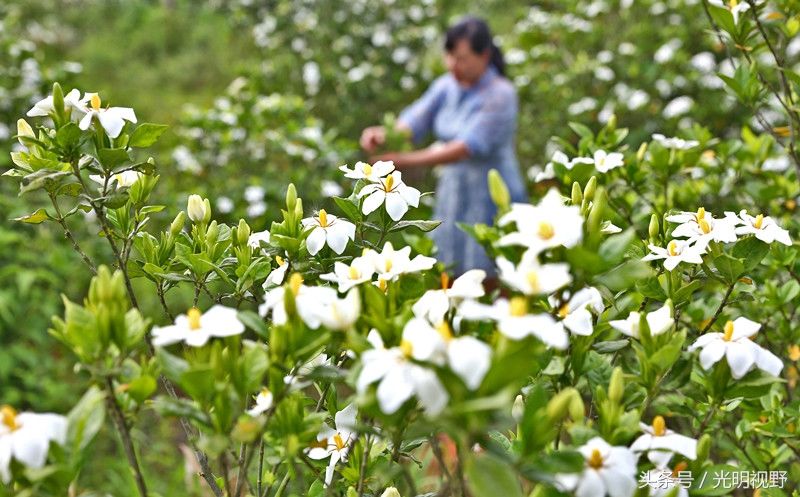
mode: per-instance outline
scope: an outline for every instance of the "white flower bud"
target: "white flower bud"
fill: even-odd
[[[198,194],[193,194],[189,196],[187,208],[187,213],[192,222],[196,223],[204,221],[206,214],[206,205],[204,201]]]

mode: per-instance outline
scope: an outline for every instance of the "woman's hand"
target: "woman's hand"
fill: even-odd
[[[360,139],[360,145],[365,152],[373,153],[377,148],[385,143],[386,132],[383,126],[371,126],[363,130]]]

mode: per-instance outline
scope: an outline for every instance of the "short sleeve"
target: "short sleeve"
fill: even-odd
[[[454,139],[464,141],[472,156],[485,156],[489,154],[509,136],[515,132],[518,104],[517,94],[512,85],[498,82],[485,90],[482,101],[475,113],[470,116],[465,125]]]
[[[421,97],[403,110],[397,120],[409,126],[412,132],[412,139],[414,143],[418,143],[427,135],[432,131],[433,122],[437,112],[444,100],[447,81],[447,75],[443,75],[435,80]]]

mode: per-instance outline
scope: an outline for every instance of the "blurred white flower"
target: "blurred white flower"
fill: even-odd
[[[395,167],[392,161],[377,161],[371,165],[362,161],[358,161],[351,170],[345,165],[340,166],[339,170],[345,173],[345,177],[352,179],[364,179],[370,182],[379,182],[386,176],[394,171]]]
[[[11,406],[3,405],[0,409],[0,480],[7,485],[11,480],[11,463],[14,459],[30,469],[40,469],[45,465],[51,441],[63,446],[66,442],[68,423],[66,417],[50,413],[17,412]]]
[[[563,491],[574,491],[577,497],[603,497],[607,495],[614,497],[632,497],[637,487],[637,457],[628,447],[611,446],[600,437],[594,437],[578,449],[585,459],[585,465],[583,471],[578,474],[571,474],[562,473],[554,475],[556,486]]]
[[[282,284],[289,266],[289,262],[279,255],[275,255],[275,261],[277,262],[278,266],[269,273],[262,286],[265,290]]]
[[[505,226],[512,222],[516,225],[517,231],[502,236],[497,243],[501,246],[514,245],[527,246],[534,254],[557,246],[572,247],[581,241],[583,233],[583,227],[584,219],[580,212],[580,206],[566,206],[560,194],[557,189],[551,189],[539,203],[535,206],[529,204],[517,203],[512,204],[510,211],[502,216],[497,223],[501,226]]]
[[[655,311],[649,312],[645,317],[651,336],[656,336],[664,333],[672,327],[673,323],[672,311],[669,305],[665,305]],[[608,322],[610,326],[626,335],[639,339],[640,337],[640,313],[633,310],[625,320],[613,320]]]
[[[590,336],[593,332],[593,322],[592,311],[598,315],[603,312],[604,306],[601,294],[595,287],[586,287],[576,292],[569,300],[558,309],[557,315],[560,320],[560,324],[574,334],[584,336]],[[553,306],[558,302],[551,296],[549,300]]]
[[[747,235],[751,234],[765,243],[770,244],[776,241],[785,245],[791,246],[792,242],[788,231],[780,227],[771,217],[760,214],[754,217],[747,214],[746,210],[741,210],[738,216],[731,212],[726,212],[726,218],[738,225],[735,229],[736,234],[741,235]]]
[[[666,467],[675,452],[691,460],[697,459],[697,440],[677,433],[666,428],[665,419],[661,416],[657,416],[653,419],[652,426],[640,422],[640,426],[644,433],[632,443],[630,449],[636,453],[647,452],[648,458],[658,468]]]
[[[624,157],[622,153],[614,152],[608,153],[603,150],[597,150],[594,154],[594,165],[597,170],[602,173],[605,173],[612,169],[622,166],[624,163]]]
[[[699,145],[699,142],[694,140],[685,140],[680,138],[674,137],[669,138],[662,134],[657,133],[652,135],[652,139],[666,148],[681,150],[687,150],[695,147]]]
[[[273,395],[271,391],[265,387],[255,396],[256,405],[247,411],[247,414],[251,416],[257,416],[265,412],[271,408],[273,404]]]
[[[130,187],[144,175],[140,171],[127,170],[122,172],[111,175],[108,181],[109,185],[115,184],[117,188]],[[94,181],[102,185],[106,183],[105,177],[102,175],[90,175],[89,178]]]
[[[361,256],[353,259],[350,265],[337,261],[334,264],[334,272],[323,274],[319,277],[323,280],[333,282],[338,285],[338,291],[343,293],[360,284],[371,281],[375,271],[375,267],[372,259],[368,256]]]
[[[335,467],[338,462],[346,462],[350,447],[357,437],[356,426],[357,408],[352,404],[348,404],[345,408],[335,414],[335,428],[324,425],[322,430],[317,436],[317,443],[311,448],[307,450],[307,455],[312,459],[318,460],[329,458],[329,463],[326,469],[324,485],[327,486],[331,483]]]
[[[480,320],[489,319],[498,323],[498,330],[504,335],[513,340],[520,340],[530,336],[535,337],[550,347],[563,350],[568,347],[568,336],[562,325],[547,313],[529,314],[527,299],[521,296],[515,296],[510,299],[500,298],[491,305],[488,305],[474,301],[466,301],[459,309],[459,315],[465,320]]]
[[[154,346],[164,346],[183,341],[188,345],[194,347],[200,347],[206,344],[211,337],[228,337],[243,333],[245,328],[237,316],[238,311],[234,308],[227,307],[220,305],[214,305],[204,313],[194,307],[176,317],[174,324],[162,327],[152,327],[152,342]]]
[[[74,109],[77,110],[83,114],[85,105],[90,99],[92,94],[86,94],[81,99],[79,90],[73,89],[64,96],[64,102],[67,113]],[[25,114],[30,117],[42,117],[47,116],[54,112],[53,101],[53,97],[50,95],[34,104],[34,106]]]
[[[527,295],[549,294],[571,282],[572,278],[569,272],[569,265],[565,263],[552,263],[540,264],[532,252],[526,250],[519,264],[515,265],[503,257],[496,259],[500,279],[515,290]]]
[[[664,259],[664,266],[668,271],[672,271],[682,262],[694,264],[702,264],[702,255],[705,254],[705,247],[701,247],[691,244],[687,241],[673,239],[668,243],[666,248],[659,247],[652,244],[647,245],[652,252],[645,256],[642,260],[647,261]]]

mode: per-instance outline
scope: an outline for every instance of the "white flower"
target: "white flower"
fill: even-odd
[[[778,376],[783,367],[781,359],[758,345],[749,338],[757,333],[761,325],[744,317],[740,317],[733,321],[727,321],[722,333],[716,332],[707,333],[701,336],[687,349],[691,352],[701,347],[700,358],[701,365],[705,370],[709,369],[725,355],[730,367],[733,379],[741,379],[747,372],[756,367],[773,376]]]
[[[656,133],[652,135],[653,140],[659,143],[666,148],[669,148],[679,150],[687,150],[695,147],[699,145],[699,142],[694,140],[686,140],[676,137],[666,137],[665,135]]]
[[[561,324],[557,322],[548,314],[528,314],[527,298],[520,296],[515,296],[509,300],[502,298],[495,301],[491,306],[473,301],[466,301],[458,311],[463,319],[472,320],[492,319],[498,323],[498,330],[507,337],[517,341],[529,336],[534,336],[547,345],[559,349],[566,349],[568,345],[568,336]]]
[[[584,219],[578,206],[565,206],[561,196],[556,189],[551,189],[536,207],[529,204],[514,203],[510,211],[502,216],[497,223],[501,226],[505,226],[511,222],[515,223],[518,231],[502,236],[498,242],[500,246],[511,245],[520,245],[528,247],[535,253],[557,246],[573,247],[582,240]]]
[[[409,206],[419,207],[420,192],[416,189],[403,184],[400,171],[393,171],[390,175],[364,186],[358,193],[358,198],[363,198],[362,211],[364,215],[368,215],[385,203],[385,208],[392,220],[399,221],[408,211]]]
[[[343,299],[338,298],[334,289],[325,288],[334,292],[316,293],[318,297],[323,296],[329,298],[310,298],[303,296],[297,299],[298,314],[302,315],[315,315],[321,324],[331,330],[346,331],[354,325],[360,314],[360,297],[357,289],[351,289]]]
[[[548,294],[570,283],[572,278],[569,272],[569,265],[565,263],[554,263],[540,264],[533,253],[526,251],[519,264],[515,265],[503,257],[496,259],[500,279],[514,289],[527,295]]]
[[[452,287],[448,287],[448,278],[444,272],[442,276],[442,290],[427,290],[420,299],[411,307],[415,316],[426,319],[435,326],[443,322],[446,314],[452,306],[466,299],[476,299],[482,297],[485,293],[482,283],[486,276],[485,270],[474,269],[466,272],[453,281]]]
[[[75,88],[64,96],[64,100],[65,108],[68,114],[73,108],[82,112],[85,105],[91,97],[90,94],[86,94],[82,99],[80,96],[80,91]],[[52,95],[39,101],[28,111],[26,115],[32,117],[43,116],[47,116],[54,112],[53,101]]]
[[[341,254],[346,247],[348,239],[353,240],[355,235],[355,225],[348,221],[326,213],[325,209],[321,209],[316,217],[310,217],[302,220],[303,227],[312,231],[306,240],[306,244],[309,254],[316,255],[326,243],[337,254]]]
[[[666,304],[659,309],[655,311],[647,313],[646,320],[651,336],[656,336],[664,333],[670,329],[673,324],[672,309]],[[640,326],[640,313],[636,311],[632,311],[626,320],[613,320],[608,322],[610,326],[626,335],[639,339],[640,335],[639,324]]]
[[[594,165],[597,170],[602,173],[605,173],[612,169],[622,166],[624,163],[624,157],[622,153],[614,152],[608,153],[603,150],[597,150],[594,154]]]
[[[358,285],[372,280],[375,270],[373,262],[371,258],[367,256],[361,256],[353,259],[350,265],[337,261],[334,264],[334,272],[323,274],[319,277],[323,280],[337,283],[339,292],[343,293]]]
[[[335,429],[325,425],[317,437],[318,443],[306,451],[309,457],[316,460],[330,458],[325,477],[325,487],[331,483],[334,470],[336,465],[339,461],[346,462],[350,447],[357,437],[355,430],[357,410],[354,404],[350,404],[335,414]]]
[[[594,437],[583,446],[578,449],[585,458],[585,466],[581,474],[555,474],[556,486],[563,491],[574,491],[576,497],[603,497],[607,495],[614,497],[632,497],[637,487],[636,475],[637,471],[636,455],[628,447],[611,446],[600,437]]]
[[[248,239],[248,245],[253,248],[257,249],[261,248],[261,242],[268,244],[270,243],[270,232],[267,230],[263,230],[265,231],[251,233]]]
[[[776,241],[789,246],[792,244],[788,231],[780,227],[771,217],[760,214],[754,217],[749,215],[745,210],[742,210],[738,217],[732,212],[726,212],[726,218],[738,225],[735,229],[736,234],[743,235],[753,234],[758,239],[768,244]]]
[[[206,344],[211,337],[227,337],[244,333],[245,327],[239,320],[236,309],[214,304],[207,312],[203,313],[198,309],[193,307],[185,314],[181,314],[176,317],[174,324],[162,327],[154,327],[152,331],[153,338],[152,342],[154,346],[164,346],[183,341],[188,345],[195,347],[200,347]]]
[[[370,182],[379,182],[381,179],[394,171],[395,167],[392,161],[378,161],[371,165],[367,163],[359,161],[355,165],[353,169],[348,169],[347,165],[343,165],[338,168],[345,173],[345,177],[358,180],[359,179],[364,179]]]
[[[646,261],[664,259],[664,267],[669,271],[673,270],[682,262],[697,264],[702,264],[702,254],[705,254],[705,248],[693,245],[689,241],[679,240],[671,240],[665,249],[651,244],[647,246],[651,249],[651,253],[645,256],[642,260]]]
[[[311,385],[311,381],[304,380],[303,378],[307,376],[318,367],[332,364],[326,353],[319,353],[307,362],[304,364],[292,370],[288,375],[284,376],[284,383],[289,386],[290,390],[294,391],[299,390]]]
[[[106,131],[111,138],[117,138],[125,125],[125,120],[136,124],[137,120],[133,108],[115,107],[101,109],[101,101],[97,93],[86,94],[84,98],[89,97],[90,107],[83,106],[81,110],[86,113],[79,123],[80,130],[87,130],[96,116],[100,124]]]
[[[109,179],[109,184],[116,183],[116,188],[126,187],[130,187],[144,175],[140,171],[128,170],[114,174]],[[102,185],[106,183],[105,177],[102,175],[90,175],[89,178]]]
[[[282,284],[289,266],[289,262],[277,254],[274,258],[278,265],[279,266],[271,271],[265,280],[262,286],[265,290]],[[248,241],[252,246],[253,234]],[[266,232],[268,236],[270,234]]]
[[[259,415],[265,412],[271,408],[273,404],[273,395],[271,391],[265,387],[255,396],[256,405],[247,411],[247,414],[254,417]]]
[[[666,428],[665,421],[662,416],[657,416],[653,419],[652,426],[640,422],[641,428],[645,433],[635,440],[630,449],[637,453],[648,452],[648,459],[659,468],[666,467],[675,452],[691,460],[697,459],[697,440],[677,433]]]
[[[387,241],[380,253],[370,250],[365,251],[364,257],[371,260],[378,275],[378,282],[382,281],[386,282],[395,280],[402,274],[422,271],[431,269],[436,262],[436,259],[422,255],[418,255],[411,259],[410,257],[411,247],[406,246],[396,251],[391,243]]]
[[[449,396],[434,371],[411,362],[415,346],[404,333],[401,346],[386,349],[376,329],[369,333],[368,339],[374,348],[364,352],[361,357],[363,366],[358,378],[356,387],[359,394],[363,394],[369,385],[380,380],[376,393],[380,409],[387,414],[395,413],[407,400],[416,395],[428,415],[435,415],[441,412],[447,404]]]
[[[11,480],[11,463],[13,458],[27,467],[33,469],[39,469],[43,467],[46,461],[50,442],[54,442],[60,445],[65,445],[67,433],[67,420],[65,416],[49,413],[37,413],[27,412],[17,413],[11,406],[5,405],[0,408],[0,480],[7,485]]]
[[[574,334],[584,336],[590,336],[593,332],[593,321],[591,309],[594,313],[599,314],[603,312],[604,306],[601,294],[595,287],[587,287],[576,292],[567,303],[561,306],[558,310],[558,316],[561,320],[561,324],[567,329]],[[555,299],[551,298],[551,303],[555,304]]]
[[[706,213],[705,209],[701,207],[696,213],[688,212],[682,212],[678,214],[667,216],[667,221],[681,223],[672,232],[673,237],[687,238],[686,243],[692,243],[699,249],[705,249],[711,241],[723,243],[734,242],[738,239],[734,227],[735,223],[728,217],[721,219],[716,219],[710,214]]]
[[[726,8],[731,12],[733,18],[734,24],[738,24],[739,20],[741,14],[749,10],[750,6],[747,0],[728,0],[727,2],[723,0],[708,0],[711,4]],[[761,3],[759,0],[757,4]]]
[[[413,318],[405,325],[403,333],[404,338],[410,346],[412,357],[417,360],[428,362],[441,366],[446,362],[452,371],[463,380],[469,389],[474,390],[479,386],[489,369],[491,362],[491,349],[487,344],[471,336],[454,337],[449,324],[445,321],[438,324],[435,329],[426,319]]]
[[[647,486],[650,488],[649,497],[690,497],[686,487],[686,480],[680,473],[688,470],[682,469],[673,470],[662,468],[660,469],[654,469],[644,472],[640,475],[639,484],[640,488]],[[677,487],[677,493],[672,492]]]
[[[187,206],[187,214],[191,221],[196,223],[201,222],[204,220],[208,210],[208,204],[207,199],[203,199],[200,195],[192,194],[188,197]]]

